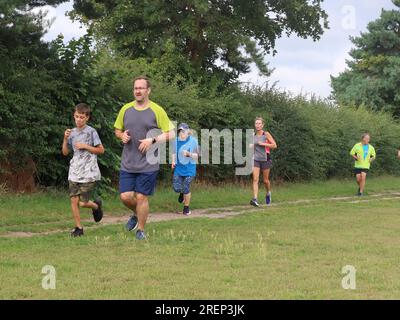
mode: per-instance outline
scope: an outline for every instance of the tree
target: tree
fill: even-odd
[[[351,38],[355,48],[351,50],[350,55],[353,59],[347,62],[349,69],[342,73],[337,77],[331,77],[333,92],[333,96],[339,104],[364,105],[374,110],[383,110],[391,112],[396,117],[400,117],[400,10],[382,10],[380,18],[368,24],[367,32],[362,34],[358,37]],[[395,5],[400,8],[400,0],[392,0]]]
[[[62,36],[49,44],[41,40],[45,32],[44,13],[32,13],[32,6],[53,3],[57,1],[29,1],[30,5],[25,1],[15,1],[12,6],[2,7],[2,15],[0,21],[0,175],[6,174],[6,180],[10,188],[25,188],[26,184],[20,186],[14,183],[23,172],[23,179],[29,179],[33,185],[35,178],[44,185],[65,185],[68,165],[68,159],[61,156],[60,145],[64,130],[73,125],[71,108],[79,102],[88,102],[93,109],[94,124],[108,149],[106,154],[99,160],[105,177],[110,178],[119,162],[117,154],[113,152],[113,147],[119,147],[113,136],[108,133],[112,131],[112,120],[121,102],[110,95],[108,89],[114,81],[114,75],[94,70],[94,66],[97,61],[97,54],[91,49],[93,44],[90,34],[64,45]]]
[[[303,38],[310,37],[315,40],[319,39],[323,32],[323,27],[327,27],[327,15],[321,7],[322,0],[223,0],[75,0],[72,16],[89,25],[96,35],[125,55],[135,58],[143,57],[150,59],[161,57],[166,50],[167,45],[172,42],[178,53],[185,57],[198,74],[221,74],[227,76],[228,80],[236,79],[240,74],[248,72],[253,61],[263,75],[269,75],[270,71],[263,58],[266,53],[275,52],[275,41],[285,33],[289,35],[294,33]]]

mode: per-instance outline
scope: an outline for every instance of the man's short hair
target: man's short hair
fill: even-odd
[[[139,76],[135,78],[134,79],[132,83],[133,87],[134,87],[136,81],[141,80],[145,80],[148,88],[151,88],[151,83],[148,77],[143,75],[142,75],[140,76]]]

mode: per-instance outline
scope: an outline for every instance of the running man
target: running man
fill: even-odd
[[[149,99],[151,91],[151,83],[147,77],[141,76],[133,80],[133,93],[135,100],[123,106],[119,113],[114,125],[116,137],[121,140],[124,146],[121,161],[119,190],[121,199],[124,205],[134,212],[128,221],[126,227],[128,231],[137,229],[135,237],[139,240],[145,240],[146,236],[144,231],[149,212],[149,208],[148,197],[154,194],[157,176],[159,171],[159,163],[154,163],[146,158],[146,154],[152,145],[164,143],[169,140],[174,138],[175,134],[173,125],[169,119],[164,109]],[[153,134],[155,129],[161,129],[161,134],[157,135]]]
[[[363,196],[366,181],[366,177],[368,172],[370,168],[371,163],[376,159],[376,154],[375,150],[373,146],[369,144],[370,140],[370,133],[364,133],[361,138],[361,142],[354,145],[354,146],[350,152],[350,155],[354,158],[355,162],[354,170],[359,188],[358,191],[357,196]]]
[[[271,134],[267,131],[263,130],[265,123],[264,119],[258,116],[255,120],[255,128],[256,132],[254,136],[254,144],[250,145],[254,147],[254,164],[252,173],[253,183],[253,198],[250,202],[251,206],[259,207],[258,198],[259,185],[259,180],[260,172],[262,172],[264,185],[266,189],[265,204],[270,205],[272,201],[271,188],[271,184],[269,179],[270,171],[272,167],[272,160],[270,154],[271,149],[276,149],[277,145],[274,139]]]

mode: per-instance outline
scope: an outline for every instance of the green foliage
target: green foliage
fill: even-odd
[[[28,161],[34,160],[38,181],[44,185],[65,185],[68,165],[68,159],[61,156],[61,145],[63,133],[66,128],[73,126],[72,113],[73,106],[82,101],[88,102],[93,109],[95,122],[93,126],[97,129],[106,146],[110,148],[117,144],[109,134],[113,126],[107,113],[118,107],[118,103],[106,90],[114,78],[113,74],[93,73],[93,65],[97,58],[91,49],[92,41],[89,35],[65,45],[60,37],[52,43],[45,43],[40,40],[43,35],[43,16],[39,14],[34,15],[28,7],[27,11],[11,9],[0,26],[0,58],[2,62],[0,69],[0,119],[1,123],[0,130],[0,160],[12,163],[16,172]],[[100,160],[105,177],[109,178],[116,170],[119,160],[113,152],[107,152]]]
[[[93,108],[93,119],[88,123],[98,131],[106,150],[105,154],[98,157],[103,177],[103,186],[114,186],[117,180],[122,147],[115,137],[113,125],[118,112],[123,105],[132,100],[132,79],[139,74],[146,74],[152,79],[153,87],[151,99],[163,106],[172,120],[178,122],[186,122],[199,133],[201,129],[240,129],[253,128],[254,116],[261,115],[267,119],[267,127],[277,140],[278,148],[273,154],[275,166],[272,171],[274,178],[286,180],[306,180],[349,175],[352,168],[352,159],[348,154],[350,149],[360,138],[361,133],[368,130],[372,135],[372,143],[377,149],[378,159],[371,170],[376,173],[397,173],[400,168],[395,156],[400,134],[399,126],[387,113],[370,111],[365,107],[338,107],[324,101],[313,98],[309,101],[300,96],[295,97],[268,87],[243,90],[236,84],[226,85],[226,78],[213,69],[206,74],[200,74],[192,65],[191,57],[184,54],[174,39],[166,38],[162,45],[163,50],[156,56],[132,58],[118,51],[112,50],[104,43],[97,43],[95,48],[91,33],[84,37],[65,44],[61,36],[51,43],[44,43],[41,39],[44,32],[44,18],[41,13],[33,14],[29,7],[16,10],[11,5],[0,20],[0,143],[0,163],[6,160],[13,163],[16,171],[28,161],[35,162],[38,183],[47,186],[61,186],[66,184],[69,158],[62,156],[60,151],[63,133],[66,128],[74,126],[71,110],[79,102],[87,102]],[[397,56],[380,53],[360,60],[355,66],[359,72],[375,72],[377,78],[380,69],[384,68],[387,79],[392,79],[392,83],[378,82],[375,87],[386,86],[388,93],[398,82]],[[234,180],[234,165],[206,165],[200,164],[197,175],[202,179],[211,182]],[[162,165],[161,178],[166,181],[170,180],[171,171],[168,165]],[[113,11],[111,0],[106,9],[104,2],[98,1],[96,7]],[[303,1],[285,3],[288,8]],[[248,4],[240,2],[244,11]],[[390,108],[383,97],[381,103]],[[202,1],[198,1],[195,5],[201,7]],[[183,15],[182,19],[187,22],[189,18]],[[249,49],[253,50],[251,43],[247,43]]]
[[[377,160],[372,167],[372,174],[391,173],[399,172],[400,164],[396,157],[396,153],[399,146],[400,130],[398,123],[393,120],[389,114],[381,112],[371,112],[363,106],[357,109],[350,107],[338,107],[320,99],[313,98],[309,101],[302,96],[292,97],[287,94],[270,89],[257,89],[246,93],[256,115],[263,115],[267,122],[266,129],[270,131],[277,141],[278,149],[272,153],[274,161],[274,166],[272,173],[275,178],[290,180],[299,180],[322,179],[350,175],[354,164],[348,153],[353,145],[361,140],[361,133],[370,132],[372,137],[371,143],[377,150]]]
[[[390,112],[396,117],[400,117],[400,96],[399,92],[400,82],[400,10],[383,10],[380,18],[368,24],[368,32],[362,33],[359,37],[351,38],[355,47],[350,53],[353,60],[348,62],[349,69],[344,72],[337,77],[332,77],[333,95],[340,104],[347,104],[364,105],[373,110],[385,110]],[[400,2],[393,1],[400,8]]]
[[[139,1],[133,0],[75,0],[72,16],[88,24],[101,41],[112,43],[112,47],[126,56],[135,58],[142,57],[149,59],[159,58],[167,51],[167,47],[172,41],[178,54],[188,60],[192,69],[199,75],[216,74],[226,81],[234,80],[242,73],[249,72],[250,62],[255,62],[262,74],[269,75],[270,71],[263,60],[264,54],[275,50],[275,40],[284,34],[294,34],[305,38],[310,37],[314,40],[319,39],[323,32],[323,27],[327,27],[327,15],[321,7],[322,0],[293,0],[289,1],[263,0],[250,1],[236,0],[231,1],[205,0],[143,0]],[[320,20],[324,21],[322,26]]]

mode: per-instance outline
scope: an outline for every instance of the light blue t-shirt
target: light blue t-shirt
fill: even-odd
[[[176,166],[174,170],[174,175],[183,176],[189,176],[193,177],[196,176],[196,160],[190,157],[186,157],[183,155],[183,151],[188,151],[192,153],[199,153],[199,149],[198,142],[194,137],[190,136],[185,140],[181,141],[178,137],[176,140]]]
[[[369,148],[369,144],[365,144],[367,145],[363,145],[363,150],[364,160],[366,160],[367,154],[368,156]]]

